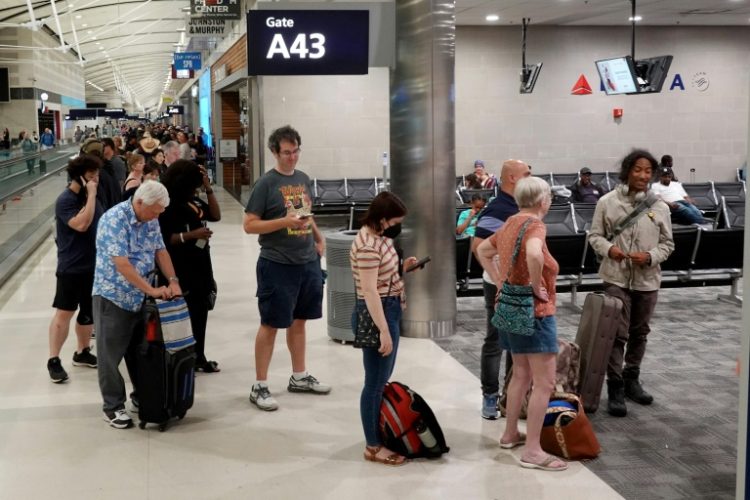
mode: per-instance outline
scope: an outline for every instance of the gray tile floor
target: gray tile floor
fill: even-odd
[[[611,418],[606,412],[606,395],[599,411],[590,417],[604,451],[598,458],[585,465],[627,499],[734,499],[736,464],[737,419],[739,387],[734,365],[740,348],[741,324],[741,307],[716,300],[717,296],[728,292],[728,287],[662,289],[653,320],[647,353],[642,369],[642,379],[646,388],[655,396],[655,404],[644,408],[629,401],[627,418]],[[434,341],[479,378],[479,359],[485,321],[481,297],[458,298],[457,335]],[[559,337],[571,340],[575,337],[580,314],[558,306]],[[481,392],[477,378],[477,419],[479,415]],[[560,294],[557,301],[569,301],[569,294]],[[584,299],[583,293],[579,298],[581,305]]]

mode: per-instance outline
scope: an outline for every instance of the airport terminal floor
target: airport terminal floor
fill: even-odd
[[[64,384],[51,384],[45,367],[56,257],[54,243],[50,237],[0,290],[0,330],[4,344],[0,354],[0,498],[119,498],[288,499],[295,498],[492,499],[734,498],[738,383],[733,371],[740,340],[740,307],[716,301],[717,288],[664,290],[658,304],[642,378],[657,399],[652,407],[629,405],[630,415],[616,420],[601,410],[591,418],[604,448],[600,458],[586,463],[572,462],[568,471],[556,473],[520,469],[518,452],[499,449],[498,440],[505,421],[480,419],[479,354],[484,320],[480,297],[459,299],[458,335],[438,341],[403,338],[393,378],[412,386],[431,404],[452,450],[437,461],[415,460],[397,469],[363,461],[364,442],[357,408],[363,377],[361,352],[328,339],[325,318],[308,323],[307,369],[334,388],[328,397],[285,392],[291,366],[283,334],[278,335],[268,382],[281,407],[277,412],[261,412],[247,400],[254,373],[253,342],[259,320],[255,296],[255,265],[259,250],[256,237],[242,233],[242,206],[219,188],[223,216],[221,222],[213,224],[212,255],[219,290],[216,309],[208,316],[207,356],[220,362],[221,373],[197,375],[195,406],[163,434],[155,428],[115,430],[103,422],[96,370],[70,365],[76,339],[71,333],[60,357],[71,378]],[[559,307],[560,337],[574,337],[578,314]]]

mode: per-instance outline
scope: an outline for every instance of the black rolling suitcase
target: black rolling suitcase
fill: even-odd
[[[164,432],[170,419],[175,417],[182,419],[193,405],[196,356],[186,303],[182,297],[171,301],[156,301],[148,298],[145,305],[146,323],[146,330],[143,343],[139,347],[137,353],[139,426],[143,430],[147,423],[159,424],[159,430]]]
[[[582,398],[584,409],[587,413],[594,413],[598,408],[603,384],[610,355],[619,325],[622,303],[619,299],[600,293],[591,293],[586,296],[575,341],[580,348],[580,379],[579,392]]]

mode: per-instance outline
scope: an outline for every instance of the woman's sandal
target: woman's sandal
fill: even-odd
[[[406,461],[406,457],[403,456],[396,453],[392,453],[392,454],[384,458],[378,457],[377,453],[384,447],[380,446],[375,447],[367,446],[364,455],[365,460],[373,462],[379,463],[390,466],[399,466],[403,465]]]
[[[218,363],[214,361],[206,361],[206,362],[199,364],[195,366],[196,371],[201,371],[205,373],[216,373],[222,371],[218,367]]]
[[[518,446],[525,444],[526,439],[526,435],[523,433],[519,433],[519,438],[515,441],[505,443],[507,442],[500,441],[500,447],[503,449],[512,449]]]
[[[522,459],[521,458],[520,463],[521,467],[529,469],[537,469],[545,471],[563,471],[568,469],[568,465],[565,461],[560,458],[553,455],[548,455],[543,461],[539,463],[527,462]],[[553,467],[551,464],[556,461],[564,464],[561,466]]]

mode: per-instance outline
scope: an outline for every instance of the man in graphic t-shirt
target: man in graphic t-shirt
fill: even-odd
[[[293,373],[289,380],[287,391],[320,394],[327,394],[332,387],[321,383],[305,370],[305,325],[307,320],[322,318],[323,283],[320,260],[325,251],[325,242],[311,215],[312,200],[309,177],[295,168],[300,154],[301,139],[299,133],[290,126],[284,126],[272,132],[267,145],[276,160],[276,166],[261,177],[253,188],[245,212],[243,227],[247,234],[258,234],[261,250],[256,270],[258,303],[261,320],[255,343],[256,382],[252,387],[249,398],[260,410],[271,411],[278,409],[278,404],[271,394],[267,382],[268,371],[278,328],[286,329],[287,343],[291,356]]]

